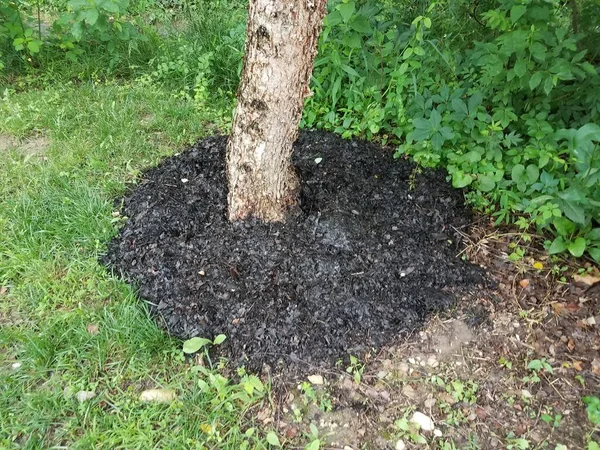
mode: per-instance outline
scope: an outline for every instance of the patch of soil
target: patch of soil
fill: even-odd
[[[43,136],[36,136],[23,140],[19,140],[9,135],[4,134],[0,134],[0,151],[7,151],[13,149],[17,150],[26,157],[39,157],[43,159],[46,152],[50,145],[50,140]]]
[[[451,307],[457,294],[465,294],[484,282],[481,269],[456,257],[460,235],[456,230],[467,226],[471,218],[460,193],[447,184],[443,173],[427,171],[417,175],[411,162],[393,159],[391,153],[365,142],[348,141],[324,132],[304,132],[295,144],[294,163],[301,179],[301,206],[285,224],[264,224],[253,220],[229,224],[226,217],[225,137],[208,138],[146,173],[143,182],[124,198],[124,213],[129,219],[117,238],[111,244],[105,261],[139,287],[139,294],[150,303],[152,311],[162,317],[169,332],[178,337],[228,335],[223,351],[236,362],[258,370],[263,364],[287,366],[302,371],[311,366],[326,366],[348,354],[358,355],[394,342],[421,325],[429,314]]]

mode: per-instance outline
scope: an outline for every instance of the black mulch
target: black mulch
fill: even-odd
[[[253,221],[230,224],[226,218],[226,185],[224,173],[225,137],[208,138],[146,173],[143,181],[124,198],[124,214],[130,219],[112,243],[104,261],[134,283],[171,334],[180,337],[228,335],[222,351],[235,362],[258,370],[263,363],[293,367],[326,366],[349,354],[357,355],[396,341],[422,324],[428,314],[452,307],[456,296],[472,291],[484,282],[481,270],[457,257],[459,236],[454,228],[465,228],[471,219],[460,192],[452,189],[442,173],[427,170],[410,180],[415,166],[404,160],[394,160],[391,153],[366,142],[345,140],[324,132],[304,132],[296,143],[294,161],[302,183],[301,208],[286,224],[264,224]]]

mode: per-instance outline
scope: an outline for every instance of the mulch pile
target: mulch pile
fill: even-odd
[[[426,170],[419,174],[408,160],[394,160],[390,152],[365,142],[344,140],[335,135],[321,132],[303,132],[295,145],[294,164],[301,180],[301,205],[285,224],[265,224],[252,220],[230,224],[226,219],[225,136],[206,139],[148,171],[141,182],[123,199],[126,224],[112,243],[103,261],[139,288],[139,293],[171,334],[180,337],[228,335],[222,353],[249,368],[283,365],[299,370],[313,366],[327,366],[349,354],[359,355],[393,342],[420,326],[429,314],[452,307],[457,295],[466,294],[484,283],[481,269],[457,257],[460,237],[456,230],[467,227],[471,219],[460,192],[451,188],[443,173]]]

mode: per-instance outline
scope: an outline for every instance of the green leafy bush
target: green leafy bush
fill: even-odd
[[[574,33],[559,2],[542,0],[502,0],[480,12],[476,20],[486,26],[473,35],[481,38],[467,45],[463,40],[453,47],[449,41],[445,22],[443,35],[436,31],[436,9],[444,6],[432,3],[408,23],[399,9],[387,8],[381,2],[335,2],[327,18],[314,74],[314,96],[308,100],[303,125],[323,127],[348,136],[375,137],[398,144],[397,156],[408,154],[424,167],[446,167],[454,188],[468,188],[467,199],[500,222],[514,221],[524,229],[532,228],[554,234],[555,238],[547,243],[550,254],[568,251],[575,256],[589,255],[600,263],[600,75],[584,50],[579,47],[581,36]]]

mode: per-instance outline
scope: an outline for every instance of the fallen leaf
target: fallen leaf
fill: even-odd
[[[597,376],[600,376],[600,357],[596,357],[592,362],[591,364],[592,368],[592,372]]]
[[[592,316],[582,320],[582,323],[589,326],[593,326],[596,325],[596,321],[594,316]]]
[[[88,324],[86,328],[89,334],[93,335],[97,335],[99,333],[99,329],[98,325],[94,324]]]
[[[533,267],[538,270],[542,270],[544,266],[543,265],[542,263],[538,261],[533,264]]]
[[[565,305],[565,309],[568,311],[572,313],[576,312],[580,309],[579,305],[578,305],[574,303],[568,303]]]
[[[320,375],[312,375],[307,377],[310,383],[314,385],[322,385],[324,384],[324,380],[322,376]]]
[[[0,295],[5,295],[7,293],[8,289],[6,286],[1,286],[0,289]]]
[[[591,286],[596,283],[600,282],[600,277],[593,276],[588,274],[583,275],[579,275],[575,274],[577,275],[573,275],[573,279],[576,284],[584,285],[587,286]]]
[[[530,283],[529,279],[522,279],[519,283],[520,286],[524,289],[528,287]]]
[[[576,361],[572,363],[573,368],[578,371],[579,371],[583,370],[583,366],[581,361]]]
[[[170,389],[150,389],[142,392],[140,396],[140,401],[150,402],[167,403],[172,401],[176,399],[177,397],[176,393]]]
[[[568,348],[571,353],[575,347],[575,344],[573,340],[571,339],[569,339],[567,344],[567,348]]]
[[[80,391],[75,394],[76,399],[81,403],[82,403],[96,396],[95,392],[91,391]]]

